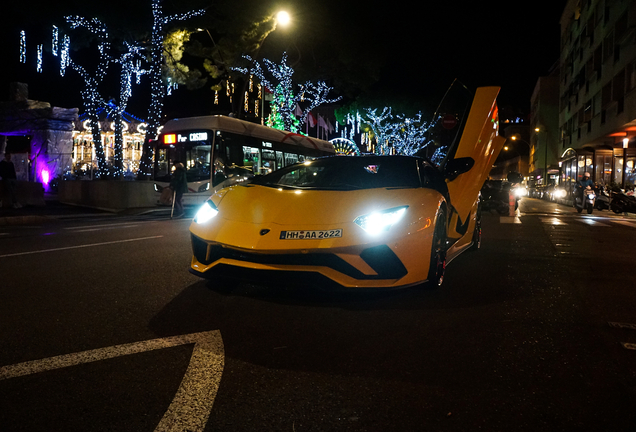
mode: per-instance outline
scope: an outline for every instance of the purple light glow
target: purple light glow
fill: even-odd
[[[48,189],[48,187],[50,180],[50,174],[48,170],[44,169],[43,168],[40,172],[40,177],[44,185],[45,189]]]

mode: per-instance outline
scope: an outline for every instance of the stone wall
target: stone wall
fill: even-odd
[[[110,181],[96,180],[92,181],[74,180],[67,180],[59,182],[58,199],[62,203],[115,211],[132,208],[153,207],[157,205],[157,194],[154,189],[154,183],[149,181]]]

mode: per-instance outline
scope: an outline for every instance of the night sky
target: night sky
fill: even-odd
[[[337,88],[333,93],[345,95],[347,101],[359,97],[364,102],[395,104],[398,100],[425,112],[434,108],[452,81],[457,78],[470,88],[487,85],[501,85],[500,106],[510,105],[528,113],[531,93],[538,77],[546,75],[558,60],[560,32],[559,22],[566,0],[526,2],[522,10],[517,2],[495,0],[488,2],[411,2],[397,0],[378,7],[377,3],[365,1],[308,0],[283,2],[246,0],[164,0],[164,7],[169,13],[185,12],[194,8],[207,8],[207,19],[188,23],[194,27],[204,26],[210,28],[215,39],[223,35],[213,28],[219,23],[227,24],[239,15],[248,21],[280,9],[288,9],[293,21],[289,28],[277,30],[268,36],[260,55],[279,62],[283,50],[287,51],[300,79],[326,80]],[[7,100],[9,81],[29,82],[31,99],[47,101],[56,106],[81,107],[78,76],[71,72],[62,79],[50,53],[45,54],[44,73],[35,74],[35,44],[42,43],[50,46],[50,25],[63,23],[63,15],[72,14],[103,18],[112,33],[127,34],[150,26],[150,0],[95,2],[91,3],[76,1],[46,2],[24,0],[2,6],[0,100]],[[207,107],[200,98],[209,99],[209,92],[201,90],[194,93],[182,89],[166,101],[167,111],[175,115],[207,114]],[[128,110],[144,118],[145,89],[142,83]],[[27,65],[19,64],[19,32],[26,29],[29,59]]]

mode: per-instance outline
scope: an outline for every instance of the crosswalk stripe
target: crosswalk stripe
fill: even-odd
[[[551,225],[569,225],[560,219],[555,217],[547,218],[542,218],[544,217],[540,218],[540,219],[543,223]]]
[[[611,226],[610,225],[600,222],[590,218],[582,218],[577,220],[581,221],[579,222],[585,223],[592,226],[607,227]]]
[[[540,221],[545,224],[554,226],[561,225],[567,225],[573,222],[581,223],[596,227],[610,227],[615,224],[619,224],[627,227],[636,228],[636,221],[614,220],[607,218],[603,218],[603,222],[596,220],[598,218],[590,217],[581,217],[570,217],[567,222],[558,217],[539,217]],[[509,216],[500,216],[500,224],[521,224],[523,223],[520,217],[516,216],[511,217]]]

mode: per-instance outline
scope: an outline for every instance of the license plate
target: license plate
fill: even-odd
[[[322,239],[335,238],[342,237],[342,229],[336,229],[332,230],[319,230],[297,231],[281,231],[279,239],[283,240],[289,240],[312,239]]]

